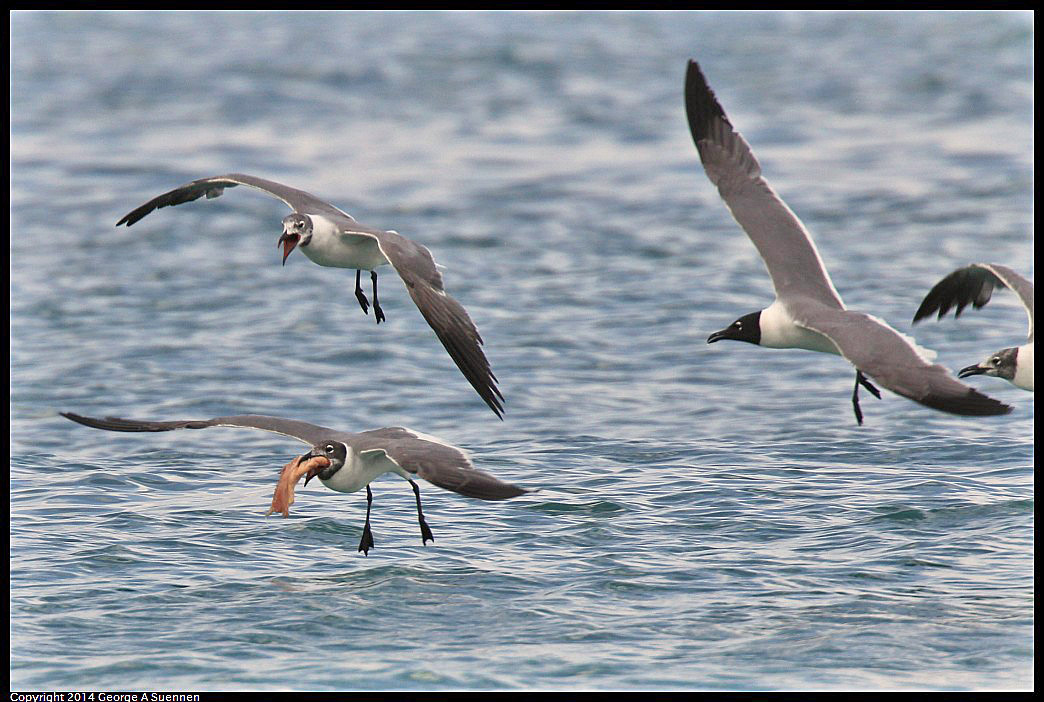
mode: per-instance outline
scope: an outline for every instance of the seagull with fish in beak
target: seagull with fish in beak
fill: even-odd
[[[352,493],[365,488],[367,495],[367,515],[358,550],[366,554],[375,545],[369,523],[373,496],[369,484],[384,473],[394,473],[409,482],[414,492],[423,545],[435,540],[422,511],[419,485],[411,478],[420,477],[444,489],[467,497],[491,501],[505,500],[530,492],[476,469],[465,452],[437,438],[401,427],[388,427],[356,433],[341,432],[298,420],[260,415],[240,415],[201,420],[155,421],[124,419],[114,417],[94,418],[63,411],[60,416],[89,427],[118,432],[151,432],[218,427],[257,429],[291,437],[312,446],[310,450],[284,467],[268,514],[278,511],[288,517],[294,486],[303,475],[307,482],[316,477],[329,489],[344,493]]]

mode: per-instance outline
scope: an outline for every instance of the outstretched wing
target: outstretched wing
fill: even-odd
[[[256,429],[288,436],[313,446],[320,443],[333,434],[339,433],[324,427],[296,420],[260,415],[245,415],[222,417],[204,420],[149,421],[118,418],[114,417],[96,418],[88,417],[69,412],[60,412],[61,416],[89,427],[111,431],[130,432],[159,432],[180,429],[202,429],[212,427],[232,427]]]
[[[1034,335],[1034,288],[1033,283],[1010,268],[999,264],[975,263],[950,273],[937,283],[924,298],[913,319],[915,323],[937,312],[937,318],[941,319],[950,309],[955,307],[955,318],[959,316],[969,303],[976,309],[981,308],[990,300],[995,287],[1007,287],[1017,294],[1027,313],[1029,320],[1028,341],[1032,342]]]
[[[695,61],[690,60],[686,76],[685,99],[689,127],[707,176],[716,187],[730,211],[755,245],[767,268],[778,298],[801,295],[812,298],[827,306],[843,309],[843,303],[832,283],[816,248],[803,224],[761,176],[760,166],[744,138],[734,129]]]
[[[442,278],[428,249],[393,231],[373,231],[368,233],[377,239],[381,251],[402,279],[412,299],[459,369],[480,396],[499,418],[503,418],[503,397],[497,385],[497,380],[481,347],[483,341],[476,327],[464,307],[444,290]]]
[[[364,432],[354,435],[353,445],[361,455],[373,452],[379,452],[407,472],[414,474],[444,489],[469,497],[487,500],[503,500],[522,495],[527,491],[474,468],[469,458],[462,450],[431,437],[399,427]]]
[[[985,395],[954,378],[945,367],[930,362],[917,350],[912,341],[879,319],[864,313],[826,308],[814,302],[797,302],[787,307],[797,323],[829,338],[852,365],[891,391],[931,408],[958,415],[983,416],[1006,414],[1012,411],[1011,407]]]
[[[156,197],[127,214],[117,222],[116,227],[125,224],[129,227],[156,209],[190,202],[205,196],[210,199],[220,196],[226,188],[244,185],[260,190],[282,201],[295,212],[324,214],[352,219],[348,214],[310,194],[279,183],[250,175],[236,173],[196,180]]]

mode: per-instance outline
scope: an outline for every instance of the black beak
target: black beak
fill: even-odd
[[[987,369],[977,364],[966,367],[960,370],[957,375],[958,378],[964,378],[980,374],[986,374]]]
[[[730,339],[729,328],[727,328],[722,330],[715,332],[708,337],[707,342],[708,344],[713,343],[725,339]]]

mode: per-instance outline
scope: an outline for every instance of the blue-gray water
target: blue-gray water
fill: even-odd
[[[856,427],[850,403],[853,369],[838,357],[705,341],[707,335],[773,299],[761,260],[704,175],[685,123],[681,91],[687,58],[696,58],[774,187],[810,228],[845,303],[885,318],[957,368],[1022,338],[1026,315],[1007,291],[956,321],[908,323],[924,292],[946,272],[972,261],[998,261],[1032,274],[1033,16],[1022,14],[14,14],[11,22],[11,675],[14,688],[248,689],[1032,688],[1033,396],[994,378],[970,383],[1016,408],[1007,418],[961,418],[932,411],[887,392],[880,402],[863,393],[866,426]],[[458,372],[389,269],[381,271],[387,323],[377,327],[354,301],[352,271],[317,267],[296,252],[282,268],[276,244],[285,207],[246,189],[155,213],[129,230],[113,223],[144,200],[191,179],[235,170],[274,178],[324,197],[366,223],[397,230],[432,249],[450,290],[475,318],[506,399],[506,422],[497,421]],[[289,520],[264,516],[280,467],[303,447],[273,434],[221,429],[163,434],[118,434],[87,429],[56,416],[59,410],[157,420],[267,412],[353,431],[402,424],[467,448],[479,468],[540,492],[503,503],[477,502],[422,484],[435,544],[421,545],[410,486],[391,475],[374,484],[374,551],[357,554],[366,496],[301,487]]]

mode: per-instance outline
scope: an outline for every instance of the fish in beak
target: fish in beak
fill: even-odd
[[[317,465],[309,469],[305,476],[305,481],[304,485],[307,486],[310,481],[319,474],[324,466]],[[310,451],[299,458],[300,462],[304,462],[314,457],[314,451]],[[328,461],[326,465],[329,465]]]

